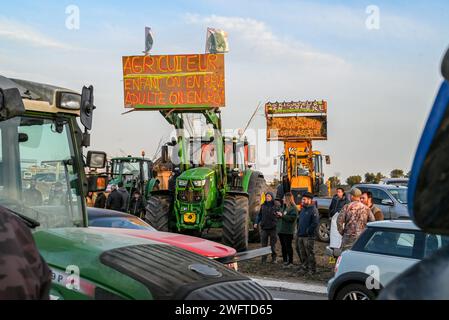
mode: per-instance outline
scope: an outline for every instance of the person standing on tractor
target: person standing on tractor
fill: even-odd
[[[336,213],[341,211],[341,210],[345,205],[349,203],[349,201],[346,196],[343,188],[337,188],[337,193],[333,197],[331,203],[329,207],[329,217],[332,218]]]
[[[129,211],[128,210],[129,200],[129,193],[124,186],[123,182],[121,181],[119,182],[118,183],[118,193],[122,196],[123,200],[123,205],[120,211],[125,212]]]
[[[301,264],[300,265],[300,272],[307,272],[311,275],[316,274],[316,262],[314,248],[316,229],[319,223],[319,213],[317,208],[313,203],[313,193],[307,192],[302,195],[302,208],[299,214],[297,230],[297,249]]]
[[[116,185],[112,185],[111,188],[111,192],[107,198],[106,207],[108,209],[117,211],[121,211],[124,205],[124,203],[123,196],[118,192],[117,187]]]
[[[133,194],[132,198],[130,202],[129,211],[129,213],[141,218],[144,216],[145,212],[145,205],[144,200],[139,191],[137,189]]]
[[[342,251],[351,248],[354,243],[365,229],[368,222],[376,221],[375,220],[374,216],[369,207],[368,207],[359,200],[363,193],[357,188],[353,188],[350,193],[351,197],[351,202],[343,207],[338,217],[337,224],[338,231],[342,236],[342,242],[341,247]]]
[[[30,187],[24,191],[24,200],[26,204],[34,206],[41,206],[43,202],[43,199],[42,194],[36,187],[36,179],[35,181],[34,179],[30,181]]]
[[[51,272],[47,264],[41,256],[38,251],[32,235],[28,226],[10,211],[0,205],[0,300],[48,300],[51,284]]]
[[[272,263],[276,263],[276,259],[277,255],[276,252],[277,232],[277,221],[278,217],[277,213],[279,208],[275,203],[273,193],[267,192],[265,195],[265,201],[262,205],[259,213],[256,218],[254,229],[257,229],[260,224],[260,231],[261,243],[262,247],[265,247],[270,243],[272,254]],[[267,257],[263,255],[262,259],[262,263],[266,263]]]
[[[282,212],[278,213],[278,217],[277,230],[279,239],[281,244],[282,252],[282,256],[285,268],[293,264],[293,249],[292,245],[294,230],[295,223],[298,214],[298,210],[294,200],[294,196],[291,192],[287,192],[284,197],[284,207]]]

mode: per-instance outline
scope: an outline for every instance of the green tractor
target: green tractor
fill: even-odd
[[[146,199],[149,185],[152,175],[153,162],[149,159],[145,158],[143,153],[143,157],[132,157],[132,156],[112,158],[110,162],[110,180],[109,184],[113,184],[117,185],[119,182],[123,182],[124,186],[128,192],[130,198],[135,191],[139,191],[142,196]],[[128,205],[130,200],[128,199]]]
[[[180,232],[201,236],[202,232],[211,228],[222,228],[222,243],[234,247],[238,252],[247,250],[250,233],[256,233],[252,226],[260,208],[262,196],[266,187],[265,179],[261,172],[251,170],[251,162],[250,156],[253,150],[245,139],[222,137],[221,112],[217,110],[205,110],[174,111],[159,111],[176,130],[178,136],[162,148],[161,162],[171,175],[164,174],[164,170],[155,169],[157,175],[151,180],[145,218],[151,225],[159,230]],[[192,130],[192,118],[201,122],[200,130]],[[173,148],[169,157],[169,147]]]
[[[63,88],[0,76],[0,206],[4,207],[30,227],[40,253],[52,270],[52,285],[50,293],[52,299],[106,299],[110,300],[127,299],[177,299],[209,300],[214,299],[271,299],[269,292],[248,278],[213,260],[173,246],[142,238],[119,234],[112,234],[102,230],[89,228],[85,197],[88,193],[106,190],[107,176],[94,174],[86,176],[85,169],[103,169],[106,164],[106,153],[89,151],[85,159],[81,150],[89,145],[93,108],[93,88],[83,88],[82,94]],[[59,180],[35,178],[44,171],[47,176],[57,175]],[[56,198],[51,183],[64,185]],[[40,195],[42,199],[26,196],[31,192]],[[78,125],[79,118],[84,127],[84,132]],[[31,184],[33,178],[36,185]]]

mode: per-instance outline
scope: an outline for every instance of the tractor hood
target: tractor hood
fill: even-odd
[[[118,248],[145,244],[152,245],[157,243],[151,240],[121,235],[114,235],[96,230],[92,230],[88,228],[57,228],[53,229],[40,230],[33,233],[36,243],[41,254],[53,271],[53,283],[58,282],[58,275],[63,275],[71,266],[75,266],[80,272],[82,294],[92,298],[95,297],[95,288],[99,286],[104,288],[108,288],[112,287],[117,294],[131,298],[148,298],[148,291],[142,285],[105,265],[101,263],[100,257],[103,253]],[[58,284],[64,286],[66,283],[59,282]]]
[[[212,175],[214,175],[215,170],[208,168],[204,167],[200,167],[198,168],[194,168],[184,171],[178,178],[178,180],[203,180]]]
[[[196,237],[173,233],[154,231],[140,230],[109,228],[90,228],[100,230],[113,234],[122,234],[140,238],[152,240],[168,244],[177,247],[182,248],[209,258],[222,258],[233,257],[236,253],[235,249],[212,241]]]
[[[218,262],[177,247],[142,238],[110,233],[88,228],[62,228],[36,231],[34,235],[39,251],[53,271],[53,280],[52,293],[71,299],[87,298],[106,299],[122,298],[141,299],[172,299],[205,300],[215,299],[262,300],[272,299],[270,293],[255,282]],[[79,270],[79,288],[75,290],[66,287],[74,282],[67,281],[73,269]]]

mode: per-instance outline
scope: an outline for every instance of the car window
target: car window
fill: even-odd
[[[391,230],[381,230],[373,232],[373,233],[363,248],[363,251],[373,253],[413,258],[416,256],[416,250],[414,250],[416,239],[416,233],[412,232],[399,231]]]
[[[123,217],[105,217],[103,218],[93,219],[89,221],[89,225],[93,227],[119,228],[128,229],[134,229],[154,231],[152,227],[140,219],[136,217],[131,217],[127,218]]]
[[[370,191],[373,195],[373,203],[377,205],[381,205],[382,204],[382,200],[391,200],[387,193],[384,191],[379,189],[373,188],[369,188],[368,191]]]
[[[444,236],[431,234],[426,234],[425,239],[424,257],[431,255],[434,252],[442,247],[447,246],[449,243],[449,238],[448,236]]]

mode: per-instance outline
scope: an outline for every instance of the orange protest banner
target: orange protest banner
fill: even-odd
[[[311,139],[312,140],[327,140],[327,121],[325,116],[310,116],[306,117],[273,117],[267,118],[267,141],[291,141]]]
[[[190,54],[188,55],[159,55],[137,56],[126,56],[122,58],[123,66],[124,102],[126,108],[147,109],[167,109],[216,108],[225,106],[224,54]]]

